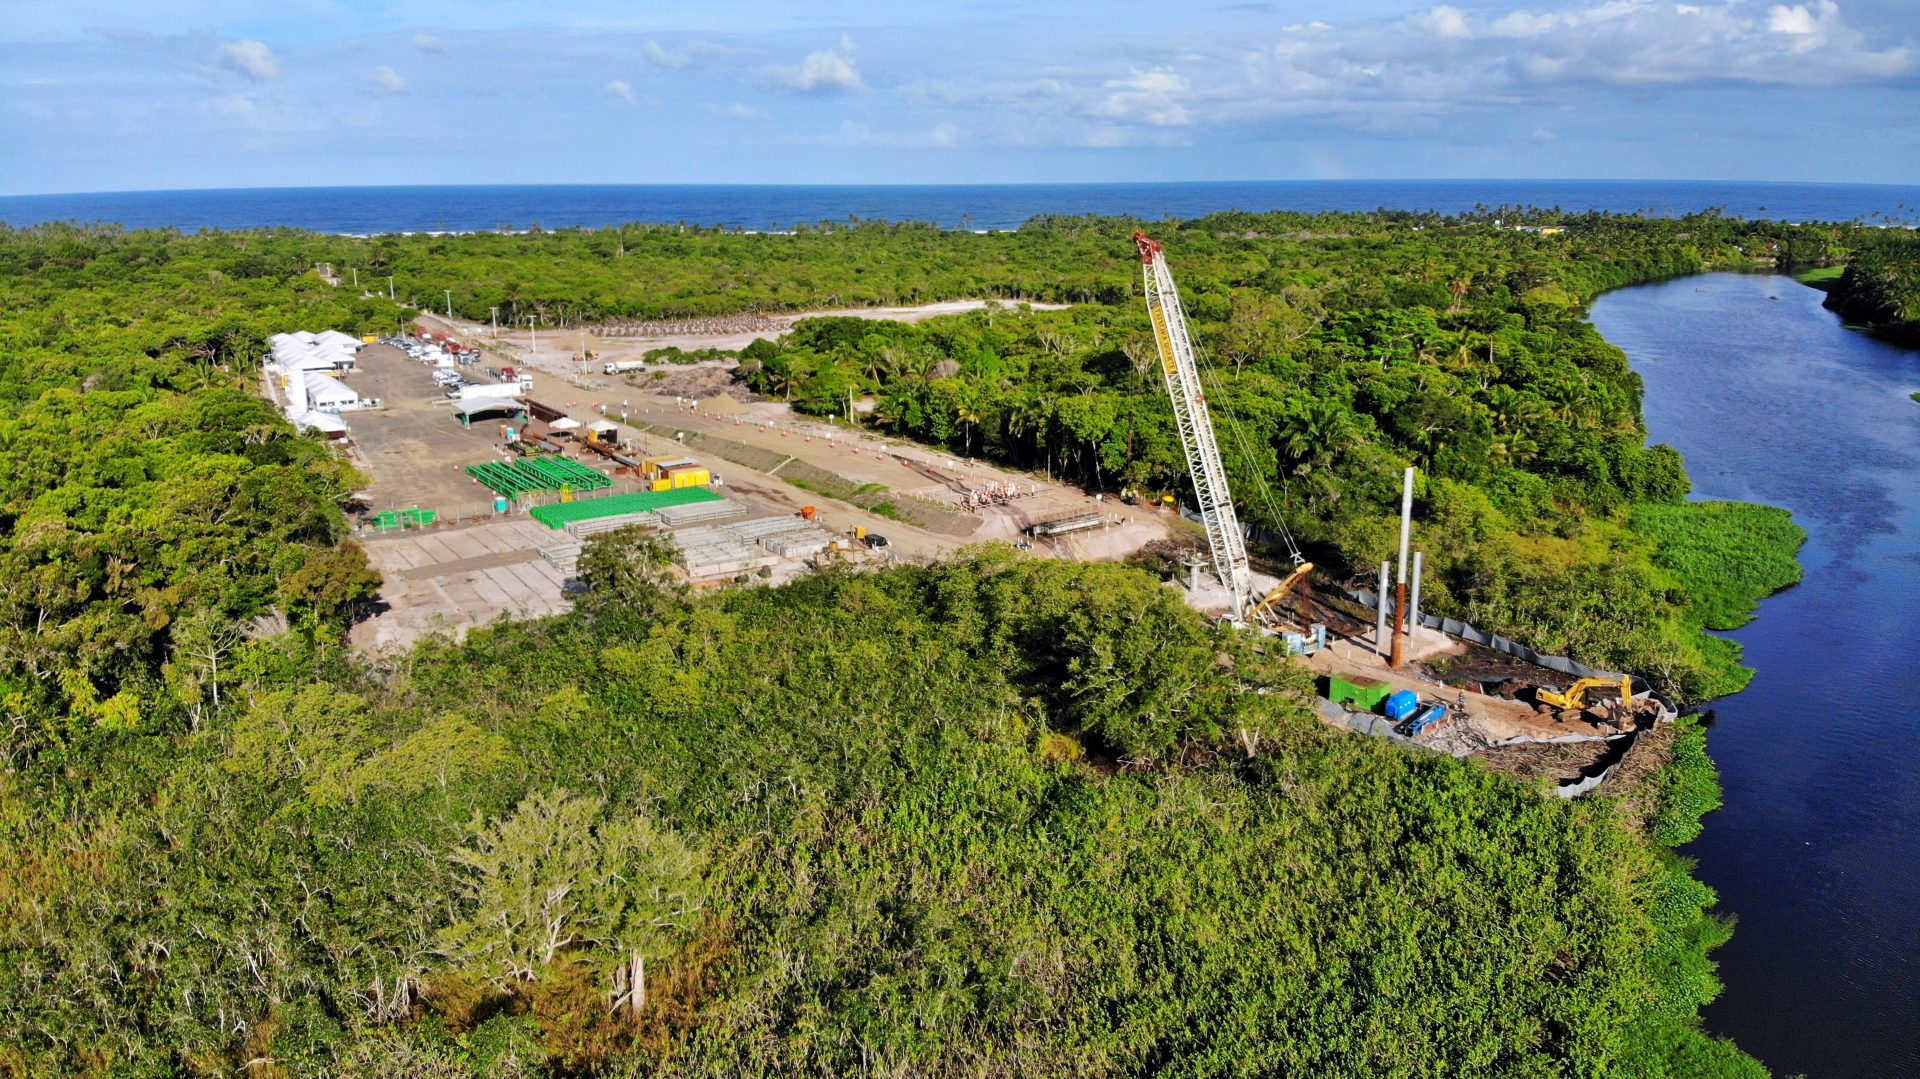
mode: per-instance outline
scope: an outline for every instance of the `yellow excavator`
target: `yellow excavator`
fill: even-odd
[[[1591,690],[1613,688],[1618,690],[1623,707],[1630,707],[1634,697],[1628,676],[1622,676],[1617,682],[1611,679],[1583,678],[1576,681],[1563,692],[1543,687],[1535,692],[1537,702],[1559,709],[1581,709],[1585,707],[1587,695]]]

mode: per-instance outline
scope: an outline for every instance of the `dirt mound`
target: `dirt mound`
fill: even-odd
[[[736,367],[704,366],[656,367],[646,373],[629,376],[628,383],[638,389],[657,395],[701,400],[703,409],[716,414],[731,415],[738,411],[741,403],[754,401],[759,399],[738,376]],[[727,404],[719,403],[721,398],[729,399]]]

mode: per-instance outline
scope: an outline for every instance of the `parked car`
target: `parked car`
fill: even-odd
[[[876,550],[888,548],[890,544],[889,540],[884,536],[876,533],[869,533],[863,537],[867,548]]]

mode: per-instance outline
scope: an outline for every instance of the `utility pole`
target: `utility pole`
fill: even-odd
[[[391,300],[395,299],[394,280],[393,275],[389,275],[389,299]]]
[[[1403,659],[1403,636],[1402,627],[1407,605],[1408,567],[1410,536],[1410,524],[1415,468],[1410,465],[1404,472],[1398,574],[1395,592],[1392,642],[1390,664],[1394,668],[1400,667]]]
[[[351,269],[353,287],[357,290],[358,285],[357,282],[357,267]]]
[[[496,339],[498,336],[498,323],[497,321],[498,309],[497,305],[489,307],[492,330],[492,334]]]
[[[532,358],[537,357],[537,333],[536,316],[529,314],[528,319],[531,337],[531,348],[530,363]]]
[[[446,299],[446,305],[447,317],[451,320],[453,316],[451,308],[451,289],[443,289]]]

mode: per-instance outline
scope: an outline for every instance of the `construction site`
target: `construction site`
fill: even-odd
[[[405,647],[428,633],[458,633],[501,617],[541,617],[569,608],[583,548],[595,535],[635,525],[667,539],[675,552],[675,571],[693,588],[778,584],[823,567],[940,559],[970,544],[1006,541],[1040,557],[1111,561],[1156,551],[1192,607],[1261,636],[1315,671],[1326,723],[1436,752],[1478,757],[1499,770],[1542,779],[1560,796],[1586,794],[1632,763],[1636,747],[1675,713],[1632,676],[1594,670],[1420,611],[1421,552],[1409,549],[1414,470],[1405,475],[1399,558],[1381,565],[1376,589],[1348,591],[1318,577],[1283,525],[1276,558],[1257,568],[1235,507],[1178,291],[1158,243],[1136,235],[1153,338],[1192,484],[1190,508],[1168,495],[1110,494],[966,459],[847,424],[814,420],[740,390],[728,360],[704,360],[643,381],[640,360],[606,359],[590,337],[488,335],[483,327],[423,316],[405,337],[367,341],[309,335],[283,345],[285,370],[270,370],[265,389],[341,444],[370,480],[355,502],[364,547],[386,581],[375,611],[353,629],[354,644],[373,651]],[[792,320],[707,328],[707,337],[734,346],[788,328]],[[615,327],[613,355],[657,343],[640,327]],[[701,326],[673,326],[672,341],[699,342]],[[350,381],[350,392],[305,376],[328,360],[328,382]],[[321,393],[352,403],[317,416]],[[1246,437],[1224,416],[1227,437]]]

